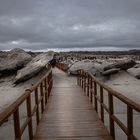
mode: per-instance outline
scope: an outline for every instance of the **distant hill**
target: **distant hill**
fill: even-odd
[[[140,50],[130,50],[128,51],[71,51],[68,53],[73,53],[82,54],[86,54],[99,55],[140,55]]]

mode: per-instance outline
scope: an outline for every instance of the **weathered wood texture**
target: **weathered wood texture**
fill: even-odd
[[[42,119],[39,124],[37,129],[36,134],[34,139],[37,140],[86,140],[110,140],[111,138],[109,134],[105,128],[104,128],[103,124],[99,119],[97,114],[90,103],[86,97],[86,95],[79,86],[77,86],[76,82],[77,82],[75,77],[69,77],[63,72],[57,69],[53,69],[53,78],[54,84],[51,95],[49,102],[48,100],[48,105],[44,112]]]

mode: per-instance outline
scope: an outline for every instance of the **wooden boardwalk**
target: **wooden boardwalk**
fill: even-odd
[[[49,101],[49,102],[45,110],[42,118],[37,128],[36,134],[34,139],[37,140],[111,140],[111,138],[109,134],[98,117],[97,114],[93,108],[87,97],[83,91],[78,85],[77,87],[76,79],[75,77],[71,77],[67,76],[64,72],[60,71],[57,68],[53,70],[53,78],[54,82],[53,87]]]

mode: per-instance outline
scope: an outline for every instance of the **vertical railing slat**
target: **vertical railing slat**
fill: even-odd
[[[110,127],[110,134],[114,140],[115,140],[115,133],[114,120],[113,121],[112,117],[114,114],[114,109],[113,102],[113,98],[112,93],[111,95],[108,91],[108,98],[109,112],[109,121],[110,125],[109,123]]]
[[[48,97],[46,96],[48,96],[47,89],[47,79],[45,77],[44,81],[45,91],[45,104],[47,104]]]
[[[13,112],[14,125],[15,139],[16,140],[21,140],[21,135],[20,122],[19,112],[19,108],[18,107],[14,113]]]
[[[94,104],[96,112],[98,112],[97,100],[96,95],[97,97],[97,84],[94,80]]]
[[[83,86],[84,89],[84,93],[86,90],[86,72],[84,72],[84,88]]]
[[[40,87],[40,91],[42,99],[41,102],[41,111],[43,114],[44,108],[44,99],[43,86],[42,82],[41,81]]]
[[[84,86],[84,71],[82,69],[82,89]]]
[[[128,133],[127,140],[131,140],[130,137],[132,134],[133,136],[133,112],[132,108],[127,105],[127,131]]]
[[[90,100],[92,104],[93,98],[93,92],[92,94],[93,84],[92,77],[90,77]]]
[[[32,119],[32,115],[31,102],[31,97],[30,93],[27,99],[26,98],[27,108],[27,115],[29,119],[28,128],[29,136],[29,140],[32,140],[33,138],[33,132]]]
[[[80,85],[82,88],[82,70],[80,70]]]
[[[90,89],[89,85],[90,87],[89,82],[90,84],[89,79],[89,73],[87,76],[87,95],[89,98],[89,87]]]
[[[101,119],[103,123],[104,121],[104,115],[103,102],[104,104],[103,99],[103,88],[104,87],[100,86],[100,98],[101,104],[100,102],[101,114]]]
[[[39,123],[39,109],[38,96],[38,88],[36,88],[35,91],[35,102],[37,107],[36,110],[36,120],[38,126]]]

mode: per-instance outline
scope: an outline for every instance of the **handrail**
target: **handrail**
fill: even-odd
[[[130,106],[132,106],[136,111],[140,112],[140,104],[138,104],[130,99],[123,95],[119,92],[111,88],[102,82],[96,79],[95,76],[94,77],[91,73],[87,73],[94,79],[95,82],[101,85],[104,89],[109,90],[107,91],[112,93],[111,94],[119,99],[123,102],[129,105]]]
[[[32,118],[35,112],[36,114],[36,122],[38,126],[40,119],[40,115],[41,115],[39,110],[39,106],[41,103],[41,113],[45,112],[44,111],[44,108],[48,101],[52,87],[53,82],[52,79],[52,71],[48,65],[48,71],[46,75],[42,78],[34,85],[29,89],[26,89],[22,96],[21,96],[13,103],[7,107],[4,111],[0,113],[0,126],[12,115],[13,115],[14,125],[15,139],[21,140],[22,135],[26,127],[28,126],[29,140],[32,140],[33,138],[33,131]],[[26,107],[27,105],[26,112],[27,110],[27,115],[26,119],[22,125],[20,123],[20,119],[19,112],[20,108],[19,108],[26,100]],[[36,101],[35,102],[35,104],[32,108],[32,100]],[[34,100],[32,97],[31,99],[31,94],[33,94],[35,95]],[[40,93],[40,95],[38,94]],[[40,89],[40,92],[39,91]]]
[[[65,72],[67,72],[68,68],[68,64],[61,63],[59,60],[57,60],[56,65],[56,67]]]
[[[87,72],[83,70],[79,70],[78,72],[79,74],[77,78],[77,81],[78,85],[82,87],[87,94],[92,104],[94,97],[94,106],[97,113],[100,113],[101,119],[104,124],[104,110],[106,110],[109,115],[109,117],[110,135],[111,135],[114,140],[115,138],[115,128],[114,123],[116,123],[124,132],[127,136],[127,139],[130,140],[137,140],[133,133],[133,110],[134,110],[139,113],[140,113],[140,105],[131,100],[120,93],[114,90],[98,80],[90,73]],[[115,114],[114,111],[114,106],[113,97],[115,97],[127,105],[127,126],[125,126],[123,122],[121,122]],[[106,104],[105,106],[104,99],[104,90],[106,90],[108,94],[108,108]],[[101,111],[102,112],[98,112],[98,106],[97,102],[99,102]],[[100,87],[98,91],[97,89],[97,85]],[[99,94],[97,93],[99,90]]]

